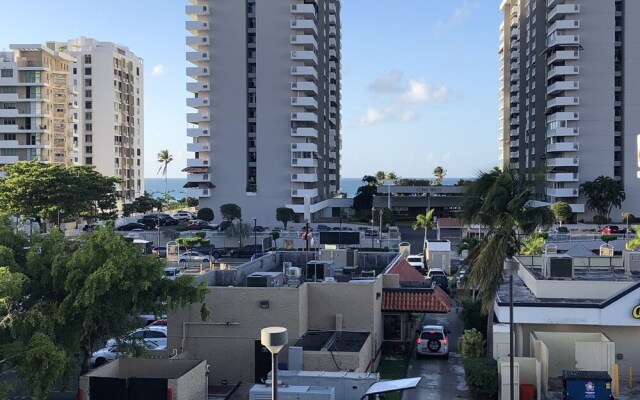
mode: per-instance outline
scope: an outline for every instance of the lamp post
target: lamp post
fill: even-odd
[[[272,353],[272,400],[277,400],[278,380],[278,354],[287,343],[288,339],[287,329],[282,327],[269,327],[261,329],[261,344],[267,348]]]
[[[257,218],[254,217],[253,219],[254,225],[254,230],[253,228],[254,234],[254,247],[256,250],[257,253]]]
[[[375,209],[376,208],[372,207],[371,212],[371,236],[372,240],[371,247],[373,250],[374,246],[374,225],[375,213]]]
[[[517,273],[519,266],[518,260],[508,259],[504,263],[504,273],[509,276],[509,330],[510,336],[509,345],[510,343],[509,366],[510,369],[509,374],[510,378],[509,382],[510,388],[510,400],[514,400],[515,396],[514,379],[514,355],[515,351],[514,336],[513,311],[513,275]]]
[[[241,249],[242,245],[243,227],[243,222],[241,217],[239,220],[239,246]]]
[[[388,194],[388,201],[387,207],[390,211],[391,209],[391,201],[390,190],[391,182],[389,181],[387,182]]]
[[[379,236],[380,234],[379,241],[379,248],[382,249],[382,223],[383,213],[383,209],[380,209],[379,212]]]

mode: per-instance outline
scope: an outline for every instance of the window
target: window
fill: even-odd
[[[4,135],[4,139],[2,140],[16,140],[16,134],[14,133],[5,133]]]
[[[85,146],[85,152],[88,153],[92,153],[92,146]]]
[[[92,112],[85,112],[85,119],[88,120],[92,120]]]
[[[7,78],[13,77],[13,70],[11,69],[2,69],[0,73],[0,77]]]
[[[92,68],[90,67],[85,67],[84,71],[85,75],[91,75],[92,73]]]
[[[0,93],[17,93],[17,91],[16,87],[12,86],[0,86]]]
[[[88,64],[92,63],[91,62],[91,56],[89,53],[88,55],[84,55],[84,62]]]
[[[0,149],[0,156],[16,156],[17,154],[17,149],[9,148],[2,148],[4,149]]]
[[[85,164],[90,165],[92,164],[92,157],[86,157],[85,160]]]
[[[77,68],[75,67],[74,66],[73,70],[72,70],[74,75],[78,74],[77,73]]]
[[[14,118],[3,118],[2,121],[2,125],[16,125],[16,119]]]
[[[92,102],[90,101],[86,101],[85,104],[85,109],[92,109]]]
[[[92,86],[92,79],[85,79],[85,86]]]
[[[86,125],[85,123],[85,131],[92,131],[92,125],[91,123],[87,123]]]
[[[85,90],[85,97],[92,97],[92,90]]]

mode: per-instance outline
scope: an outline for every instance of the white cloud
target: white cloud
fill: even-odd
[[[435,29],[437,33],[444,33],[450,30],[459,26],[469,19],[475,10],[480,7],[480,2],[475,2],[464,1],[461,5],[455,9],[451,16],[446,20],[441,20],[436,23]]]
[[[412,110],[399,110],[394,107],[379,108],[371,107],[365,113],[358,121],[358,126],[369,126],[382,123],[393,122],[410,123],[415,121],[418,119],[418,115]]]
[[[401,83],[403,76],[403,72],[398,70],[391,70],[390,72],[377,78],[369,87],[369,90],[379,94],[398,93],[403,91],[403,87]]]
[[[402,101],[406,103],[428,103],[445,102],[448,98],[448,94],[449,90],[447,86],[442,83],[439,83],[431,87],[427,83],[422,80],[411,80],[408,88],[401,97]]]
[[[165,66],[161,64],[157,64],[152,68],[151,75],[154,76],[160,76],[166,73],[166,68]]]
[[[441,156],[441,159],[444,161],[449,161],[451,159],[452,155],[451,151],[446,153]]]

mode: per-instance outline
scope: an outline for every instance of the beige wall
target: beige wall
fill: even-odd
[[[372,347],[371,342],[372,336],[370,335],[367,339],[358,353],[353,352],[305,351],[303,361],[304,369],[310,371],[343,371],[366,372],[369,365],[369,361],[373,358],[371,351]]]

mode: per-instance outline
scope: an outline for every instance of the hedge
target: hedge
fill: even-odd
[[[497,363],[494,361],[489,362],[484,358],[463,358],[463,364],[465,371],[465,379],[469,390],[474,399],[481,400],[493,400],[497,397],[499,386]]]

